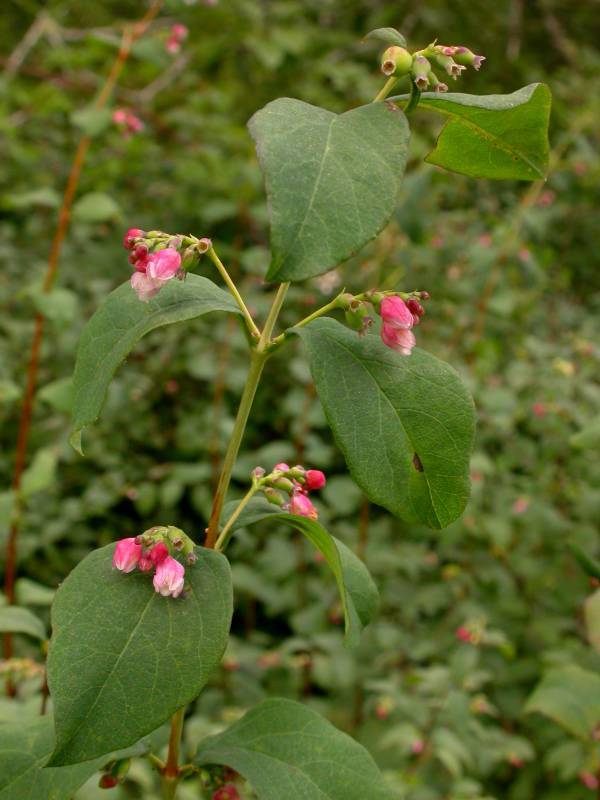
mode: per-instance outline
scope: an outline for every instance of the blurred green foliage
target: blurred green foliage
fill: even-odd
[[[262,280],[268,261],[267,214],[261,177],[245,123],[254,111],[277,96],[292,96],[338,111],[369,101],[381,85],[375,43],[360,40],[372,27],[396,26],[415,47],[433,39],[466,44],[488,57],[483,70],[461,78],[460,92],[510,92],[531,81],[546,80],[554,94],[551,174],[546,185],[475,181],[422,164],[441,122],[425,111],[416,113],[410,167],[397,217],[381,237],[339,272],[293,287],[282,321],[290,323],[341,288],[427,288],[433,296],[418,334],[420,344],[456,366],[476,397],[479,425],[472,465],[473,495],[463,519],[440,533],[406,525],[368,506],[346,472],[323,419],[299,345],[292,345],[268,364],[235,476],[240,494],[253,466],[287,459],[323,469],[331,476],[320,503],[321,518],[331,531],[364,557],[380,588],[383,608],[356,652],[345,649],[335,585],[306,543],[294,533],[265,524],[240,533],[231,551],[237,597],[232,643],[223,668],[199,699],[187,728],[188,747],[269,693],[303,699],[367,745],[405,800],[578,800],[593,796],[578,775],[599,771],[598,744],[593,736],[577,738],[555,722],[524,712],[525,702],[548,668],[574,665],[597,672],[600,658],[587,643],[581,614],[589,583],[566,544],[573,541],[591,556],[599,556],[600,466],[594,447],[600,401],[597,246],[598,112],[597,5],[538,1],[391,3],[380,0],[222,0],[216,5],[172,1],[127,64],[111,108],[130,108],[144,121],[145,130],[127,139],[109,119],[88,111],[117,51],[123,22],[142,13],[134,0],[7,0],[0,11],[3,76],[0,80],[0,259],[0,542],[5,542],[12,504],[10,485],[18,417],[36,307],[48,314],[26,478],[27,504],[21,525],[19,602],[47,618],[48,593],[90,549],[158,523],[176,524],[201,540],[219,464],[245,375],[244,341],[235,321],[215,316],[148,335],[118,374],[101,421],[87,433],[85,460],[68,447],[69,382],[80,331],[105,294],[130,275],[121,235],[130,225],[211,236],[262,319],[271,293]],[[94,134],[53,294],[41,298],[39,288],[71,159],[82,129]],[[38,678],[24,681],[18,704],[0,698],[0,720],[37,712]],[[140,762],[115,797],[152,797],[148,773]],[[164,44],[173,21],[185,22],[191,33],[179,54],[167,55]],[[40,658],[36,644],[19,638],[18,655]],[[96,798],[92,781],[77,797]],[[203,274],[218,280],[206,262]]]

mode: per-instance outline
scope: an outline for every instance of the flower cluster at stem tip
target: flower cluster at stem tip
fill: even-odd
[[[441,45],[434,42],[425,48],[412,54],[403,47],[393,46],[386,49],[382,56],[381,67],[382,72],[388,76],[401,77],[408,74],[419,91],[424,91],[430,88],[437,92],[445,92],[449,90],[446,83],[441,82],[433,71],[432,63],[444,70],[449,76],[456,80],[467,66],[471,66],[476,70],[480,69],[486,57],[474,53],[467,47],[460,45]]]
[[[182,42],[188,37],[189,33],[188,28],[184,25],[180,23],[176,23],[170,28],[169,36],[165,44],[165,48],[168,53],[173,54],[178,53],[181,49]]]
[[[188,269],[195,264],[199,256],[208,251],[212,245],[209,238],[198,239],[190,236],[172,236],[159,231],[144,232],[142,229],[132,228],[127,231],[124,240],[124,247],[130,251],[129,260],[134,269],[131,279],[131,284],[140,300],[146,302],[155,297],[166,284],[174,278],[184,279]]]
[[[154,570],[153,583],[155,591],[163,596],[179,597],[185,589],[185,567],[178,558],[183,558],[188,566],[196,562],[197,558],[194,552],[194,543],[184,532],[174,526],[158,526],[148,530],[139,536],[121,539],[116,543],[112,563],[113,568],[125,573],[130,573],[135,570],[150,573]]]
[[[384,344],[405,356],[409,356],[416,342],[412,328],[418,324],[425,311],[420,301],[429,299],[429,293],[425,291],[406,293],[380,292],[372,291],[361,297],[345,294],[340,297],[340,306],[345,310],[347,324],[363,335],[373,323],[373,319],[369,314],[368,304],[371,304],[381,317],[381,338]]]
[[[292,467],[283,462],[275,465],[274,469],[268,475],[263,467],[256,467],[252,473],[253,485],[256,490],[262,492],[267,501],[282,508],[289,513],[309,518],[315,521],[318,517],[318,512],[309,497],[309,492],[321,489],[326,485],[326,478],[321,470],[307,469],[299,465]]]

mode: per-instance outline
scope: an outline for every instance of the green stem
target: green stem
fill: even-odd
[[[231,479],[231,475],[239,450],[251,408],[265,363],[270,354],[269,349],[270,337],[290,283],[283,283],[279,287],[270,310],[261,335],[256,347],[252,350],[250,366],[231,437],[224,460],[213,502],[209,524],[207,528],[204,546],[208,548],[214,548],[217,541],[220,516]]]
[[[185,711],[185,707],[182,707],[172,716],[167,759],[163,770],[162,785],[162,792],[163,800],[173,800],[176,796],[178,783],[180,778],[179,769],[179,761]]]
[[[404,113],[407,114],[411,113],[417,106],[421,95],[421,91],[417,87],[414,81],[411,79],[411,90],[409,98],[406,105],[404,109]]]
[[[222,552],[226,548],[232,533],[232,527],[240,515],[243,510],[258,490],[258,486],[252,486],[245,496],[243,498],[227,522],[217,539],[215,545],[215,549]]]
[[[237,303],[241,311],[251,336],[256,340],[261,336],[260,332],[254,321],[237,288],[219,257],[213,247],[210,247],[207,254],[221,275],[224,281]]]
[[[269,351],[272,352],[281,346],[289,336],[291,331],[304,326],[308,324],[312,321],[328,313],[328,312],[340,307],[340,300],[344,293],[343,291],[331,301],[294,325],[290,331],[284,331],[283,333],[271,340],[269,347]]]
[[[385,99],[390,93],[392,89],[398,81],[398,77],[391,76],[387,81],[382,88],[375,97],[372,102],[377,102]]]

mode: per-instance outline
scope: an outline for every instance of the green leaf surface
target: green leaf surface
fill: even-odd
[[[12,605],[5,606],[0,606],[0,632],[5,633],[15,633],[24,634],[44,641],[47,637],[43,622],[28,609]]]
[[[282,98],[270,103],[252,117],[249,124],[265,178],[270,210],[272,259],[267,278],[273,281],[302,280],[328,271],[354,254],[383,229],[394,211],[406,162],[409,130],[405,115],[391,103],[372,103],[339,115],[294,99]]]
[[[542,179],[546,176],[549,155],[548,128],[552,94],[545,84],[538,83],[529,85],[509,95],[483,95],[424,93],[420,96],[419,107],[432,110],[445,115],[448,119],[440,134],[434,150],[427,156],[426,161],[452,171],[478,178],[532,180]]]
[[[66,800],[98,770],[111,760],[109,755],[79,765],[56,768],[43,768],[54,746],[53,720],[49,715],[34,720],[0,724],[0,800]],[[124,757],[144,754],[149,748],[149,743],[143,741],[125,751],[114,754],[114,757]]]
[[[91,192],[79,198],[73,207],[73,217],[75,221],[89,223],[100,223],[107,222],[121,218],[121,210],[119,205],[110,195],[100,192]]]
[[[56,451],[52,448],[43,448],[38,450],[29,466],[23,474],[21,484],[21,493],[24,497],[28,497],[37,492],[45,490],[54,483],[56,476],[56,470],[58,458]]]
[[[80,451],[81,430],[99,417],[110,381],[118,367],[144,335],[157,328],[195,318],[214,311],[239,313],[239,309],[231,297],[208,279],[190,273],[184,282],[173,280],[150,302],[144,303],[139,300],[128,282],[122,285],[112,292],[88,322],[81,336],[73,379],[73,409],[72,413],[73,431],[71,443]]]
[[[590,739],[596,726],[600,723],[600,675],[585,670],[575,665],[554,668],[545,675],[528,700],[525,707],[525,713],[537,712],[549,717],[575,736],[585,740]]]
[[[583,450],[594,448],[598,448],[600,445],[600,416],[584,427],[579,431],[570,437],[569,442],[572,447]]]
[[[332,319],[323,318],[296,331],[306,346],[316,389],[337,442],[344,455],[353,478],[370,499],[408,522],[420,522],[432,528],[442,528],[454,521],[463,511],[469,495],[469,458],[473,442],[475,419],[472,399],[456,372],[447,364],[416,348],[409,357],[403,356],[384,345],[376,334],[361,336]]]
[[[407,45],[405,37],[396,29],[392,27],[385,27],[372,30],[363,38],[366,40],[378,40],[389,46],[399,46],[405,48]]]
[[[600,590],[596,590],[585,602],[584,609],[585,622],[588,638],[595,650],[600,653]]]
[[[219,663],[227,643],[232,611],[232,591],[229,564],[225,557],[215,551],[197,548],[197,564],[186,568],[186,580],[190,587],[186,597],[166,599],[154,591],[150,574],[137,572],[124,575],[111,567],[114,544],[90,553],[72,572],[58,590],[52,610],[52,637],[48,661],[48,681],[54,705],[57,745],[50,763],[55,766],[78,763],[132,744],[161,725],[178,709],[195,698]]]
[[[304,517],[284,512],[263,500],[255,498],[244,510],[232,527],[235,530],[267,519],[289,525],[304,535],[323,555],[335,578],[344,612],[346,637],[349,644],[354,645],[358,643],[361,631],[373,618],[378,610],[379,600],[378,590],[365,564],[342,542],[333,536],[318,522]],[[236,503],[227,506],[224,513],[225,519],[233,511]]]
[[[361,745],[337,729],[313,710],[301,704],[285,699],[269,699],[255,707],[225,731],[200,743],[195,761],[199,765],[217,764],[227,766],[242,774],[251,784],[260,800],[372,800],[389,800],[392,796],[371,756]]]

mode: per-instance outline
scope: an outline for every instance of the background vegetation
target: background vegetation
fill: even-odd
[[[370,507],[349,477],[328,432],[305,365],[289,347],[270,363],[235,475],[241,492],[252,466],[286,460],[324,469],[330,478],[318,510],[330,529],[364,557],[380,588],[383,608],[355,653],[344,648],[334,584],[325,589],[321,569],[303,540],[271,526],[241,534],[231,551],[237,599],[232,644],[220,671],[195,706],[188,745],[270,693],[304,699],[367,745],[405,800],[584,800],[597,794],[598,742],[524,709],[527,699],[549,667],[573,664],[597,672],[600,662],[586,639],[581,612],[590,584],[566,545],[574,541],[591,554],[599,550],[600,475],[593,430],[600,400],[597,246],[598,133],[598,4],[514,0],[405,3],[382,0],[223,0],[219,3],[172,2],[133,50],[110,107],[134,110],[145,128],[127,139],[112,122],[98,126],[80,183],[55,290],[45,299],[39,291],[63,190],[84,119],[79,112],[92,101],[117,52],[123,23],[142,13],[134,0],[5,0],[0,11],[0,140],[4,157],[0,169],[0,565],[14,502],[10,487],[18,420],[36,307],[49,317],[43,348],[27,470],[19,554],[18,600],[46,617],[53,589],[90,549],[162,522],[177,525],[201,541],[220,460],[244,377],[241,334],[235,321],[209,316],[184,330],[175,325],[147,337],[114,382],[102,421],[87,434],[84,460],[68,446],[69,380],[80,330],[107,292],[130,276],[121,234],[131,225],[210,236],[239,276],[254,308],[262,313],[270,290],[262,281],[268,259],[266,209],[260,172],[245,124],[253,112],[276,96],[292,96],[339,111],[369,101],[380,87],[376,44],[360,42],[369,29],[390,25],[401,29],[412,46],[439,40],[466,44],[488,57],[483,71],[462,77],[460,91],[505,93],[541,79],[554,91],[551,176],[545,184],[475,181],[422,164],[435,138],[436,119],[420,111],[401,207],[384,235],[341,270],[295,287],[283,323],[342,288],[427,288],[431,295],[418,343],[455,365],[474,393],[480,421],[472,464],[473,496],[463,519],[440,533],[408,526]],[[0,721],[39,713],[39,676],[21,681],[18,701],[0,698]],[[138,763],[116,798],[150,797],[148,768]],[[166,53],[165,42],[174,21],[186,24],[191,34],[179,53]],[[42,661],[33,643],[19,637],[17,655]],[[83,800],[101,795],[95,779],[76,795]],[[199,796],[193,784],[181,797]]]

